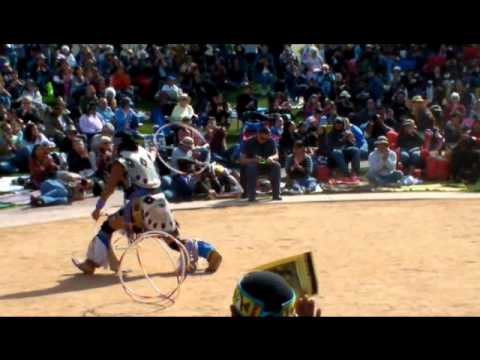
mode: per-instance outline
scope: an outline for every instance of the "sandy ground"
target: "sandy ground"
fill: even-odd
[[[136,305],[125,295],[116,277],[104,269],[94,276],[79,275],[70,262],[72,252],[81,254],[89,242],[94,227],[91,219],[68,220],[44,224],[2,229],[0,269],[0,316],[160,315],[167,316],[229,316],[229,306],[236,282],[242,272],[267,262],[309,250],[313,250],[320,292],[317,298],[325,316],[391,316],[480,315],[480,266],[480,230],[476,227],[480,204],[479,200],[440,200],[431,201],[329,203],[293,205],[262,205],[176,212],[183,234],[207,239],[215,244],[224,257],[224,262],[217,274],[192,276],[185,281],[181,294],[175,305],[161,311],[150,305]]]

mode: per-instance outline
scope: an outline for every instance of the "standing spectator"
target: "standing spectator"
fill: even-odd
[[[250,202],[256,201],[256,185],[259,174],[268,174],[272,185],[273,200],[281,200],[280,193],[280,172],[281,168],[278,162],[278,152],[275,143],[271,138],[271,133],[269,127],[263,126],[258,130],[257,136],[253,137],[245,142],[241,150],[240,163],[243,168],[246,186],[241,185],[246,189],[246,194]]]
[[[93,136],[101,131],[103,127],[103,122],[101,118],[96,111],[96,103],[91,103],[88,108],[87,113],[81,116],[79,120],[79,129],[81,133],[86,135],[89,143]]]
[[[417,130],[415,126],[415,121],[411,119],[407,119],[402,123],[402,127],[398,137],[397,143],[400,148],[400,160],[404,167],[403,171],[407,174],[412,175],[416,167],[420,167],[422,165],[421,152],[421,147],[423,143],[423,138]]]
[[[371,152],[368,159],[369,163],[369,169],[367,177],[372,185],[377,186],[388,186],[396,183],[402,178],[403,174],[401,171],[396,170],[397,161],[397,157],[396,153],[388,148],[389,143],[387,138],[384,136],[379,136],[375,143],[376,149],[372,152]]]
[[[193,108],[190,104],[190,97],[186,94],[181,94],[179,98],[179,102],[178,103],[173,110],[170,116],[170,122],[173,123],[177,123],[184,118],[187,117],[191,119],[195,116],[196,118],[196,115]]]
[[[344,177],[349,177],[356,179],[360,171],[360,149],[355,146],[356,143],[354,135],[350,130],[346,129],[346,122],[344,118],[338,117],[335,121],[334,126],[328,137],[328,141],[330,156],[335,162],[335,165],[340,171]],[[352,172],[349,172],[348,165],[349,160],[352,164]]]
[[[295,192],[300,194],[314,192],[318,182],[312,177],[313,171],[313,160],[305,151],[305,146],[302,141],[297,141],[293,148],[293,153],[287,158],[285,167],[287,175],[287,185],[295,191]]]

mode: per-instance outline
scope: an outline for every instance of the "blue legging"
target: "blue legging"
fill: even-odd
[[[419,167],[422,165],[421,154],[420,150],[416,149],[406,150],[408,149],[401,149],[400,153],[400,157],[402,164],[406,167],[412,166]]]

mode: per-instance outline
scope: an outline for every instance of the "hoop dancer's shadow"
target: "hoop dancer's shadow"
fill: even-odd
[[[86,275],[77,273],[75,274],[64,274],[62,279],[59,280],[57,285],[49,288],[8,294],[0,296],[0,300],[6,300],[30,298],[53,295],[63,293],[75,292],[92,289],[106,287],[119,284],[120,282],[118,276],[114,274],[104,274]],[[173,272],[167,273],[157,273],[149,275],[151,278],[156,277],[172,277],[177,275]],[[144,278],[144,275],[130,276],[126,275],[124,278],[125,282],[135,281]]]

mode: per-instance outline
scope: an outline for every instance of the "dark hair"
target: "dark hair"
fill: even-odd
[[[297,149],[304,148],[305,148],[305,145],[303,141],[301,140],[297,140],[296,142],[295,140],[294,147],[295,148],[299,148]]]
[[[135,140],[131,134],[126,132],[120,132],[115,134],[114,138],[116,139],[120,139],[120,142],[118,146],[118,152],[125,151],[138,151],[138,145],[135,141]]]
[[[27,124],[24,130],[24,138],[29,142],[34,142],[35,140],[35,138],[33,136],[33,129],[36,125],[33,123],[27,123]]]
[[[38,159],[36,153],[37,149],[43,146],[42,144],[38,144],[34,146],[31,153],[31,158],[36,161],[38,161]]]

